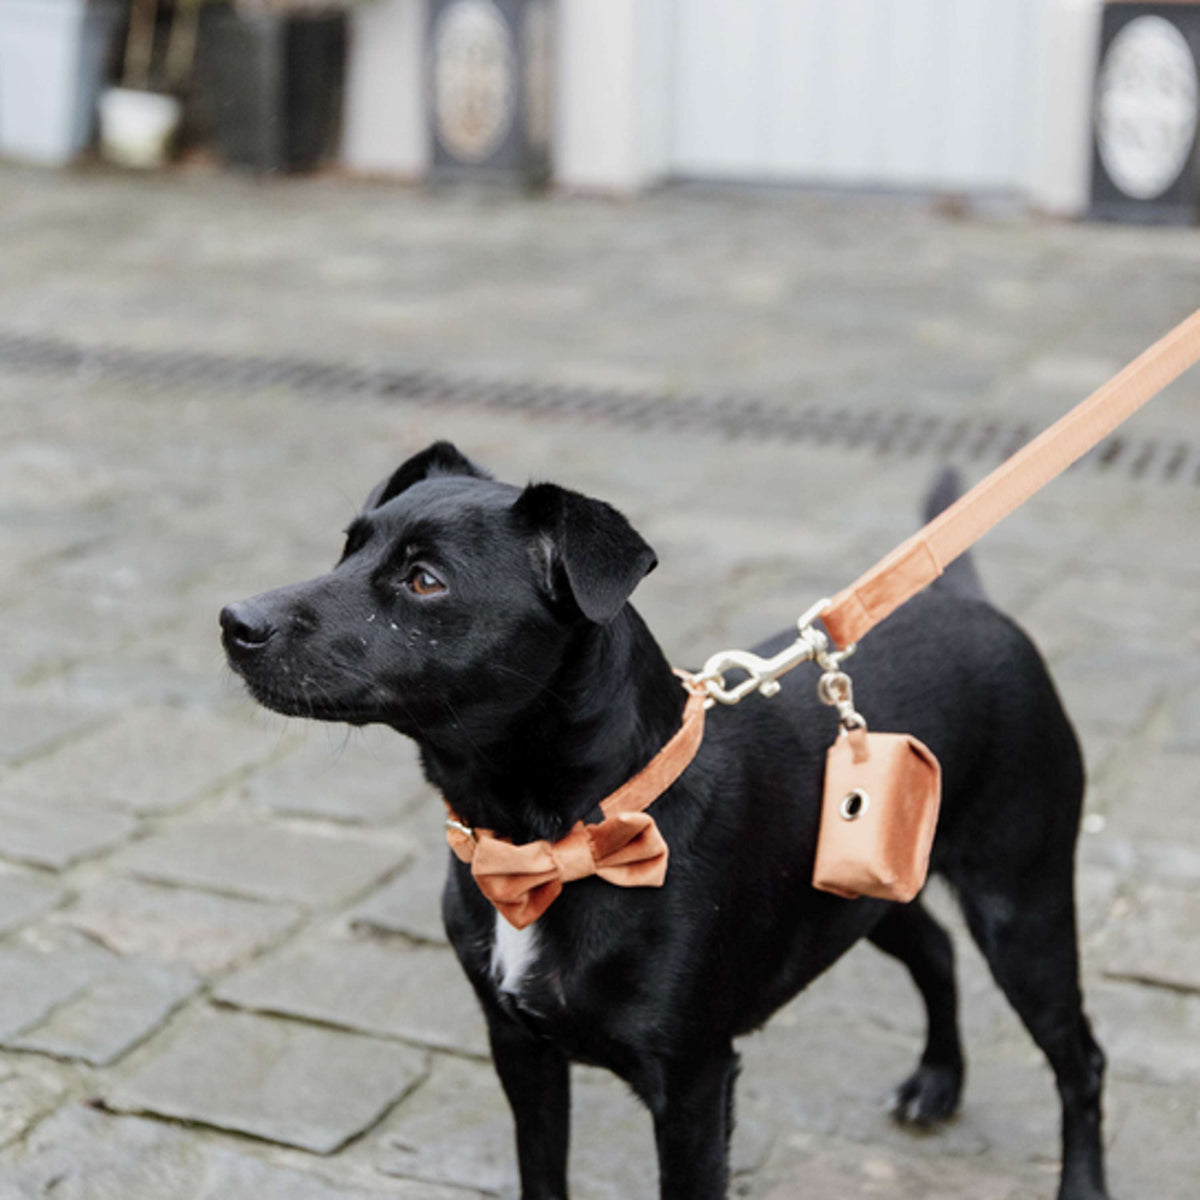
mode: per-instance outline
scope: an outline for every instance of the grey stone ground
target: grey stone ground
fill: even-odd
[[[325,568],[357,500],[404,453],[448,435],[506,478],[552,477],[617,502],[656,546],[663,564],[638,593],[641,607],[680,664],[773,630],[910,531],[934,459],[710,437],[442,405],[113,379],[100,372],[24,371],[0,364],[0,1197],[129,1200],[439,1200],[514,1193],[508,1124],[474,1009],[437,925],[440,810],[398,739],[283,722],[250,706],[221,665],[214,616],[224,601]],[[912,204],[674,193],[625,204],[414,192],[334,181],[261,185],[197,175],[158,180],[0,171],[0,331],[137,347],[280,353],[666,392],[752,390],[788,403],[831,397],[849,405],[1049,420],[1200,301],[1200,240],[1193,233],[940,218]],[[1190,473],[1169,483],[1087,468],[1071,474],[990,536],[978,554],[988,586],[1047,652],[1083,738],[1093,775],[1079,881],[1088,1001],[1111,1059],[1108,1135],[1115,1196],[1192,1199],[1200,1176],[1200,495]],[[1047,1197],[1054,1188],[1056,1107],[1049,1074],[965,939],[959,939],[970,1078],[962,1116],[921,1138],[892,1127],[882,1103],[918,1052],[919,1006],[902,969],[860,947],[744,1046],[736,1189],[749,1197]],[[573,1193],[585,1200],[640,1200],[654,1193],[650,1127],[619,1085],[579,1072]],[[1193,376],[1138,420],[1135,434],[1194,440],[1200,432],[1200,381]]]

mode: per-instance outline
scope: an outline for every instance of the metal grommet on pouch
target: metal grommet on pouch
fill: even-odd
[[[867,812],[870,805],[870,798],[868,793],[862,789],[855,788],[843,798],[840,808],[840,814],[844,820],[851,821],[856,820]]]

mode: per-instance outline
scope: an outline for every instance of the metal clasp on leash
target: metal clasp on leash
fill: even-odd
[[[849,675],[835,667],[825,672],[818,681],[818,695],[822,702],[836,709],[841,726],[848,731],[866,729],[866,721],[854,706],[852,682]]]
[[[446,828],[455,830],[469,837],[473,842],[477,842],[478,840],[475,830],[471,827],[453,818],[447,818],[445,822]]]
[[[709,705],[714,702],[732,706],[756,690],[769,699],[780,691],[779,677],[801,663],[815,660],[827,674],[842,674],[839,665],[855,651],[855,645],[837,651],[831,650],[828,637],[813,624],[830,603],[829,599],[823,599],[806,611],[798,620],[798,636],[794,642],[769,659],[748,651],[728,650],[713,654],[693,681],[707,692]],[[740,669],[747,677],[730,687],[726,680],[726,672]]]

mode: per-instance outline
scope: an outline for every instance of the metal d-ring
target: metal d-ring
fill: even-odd
[[[475,830],[471,827],[453,818],[447,818],[445,822],[446,827],[457,831],[467,836],[474,842],[478,840]]]

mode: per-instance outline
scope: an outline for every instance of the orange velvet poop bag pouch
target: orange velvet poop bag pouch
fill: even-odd
[[[866,732],[863,728],[842,729],[827,753],[821,823],[813,879],[814,887],[848,898],[867,896],[903,902],[913,900],[925,882],[940,804],[941,771],[937,759],[923,743],[908,734]]]

